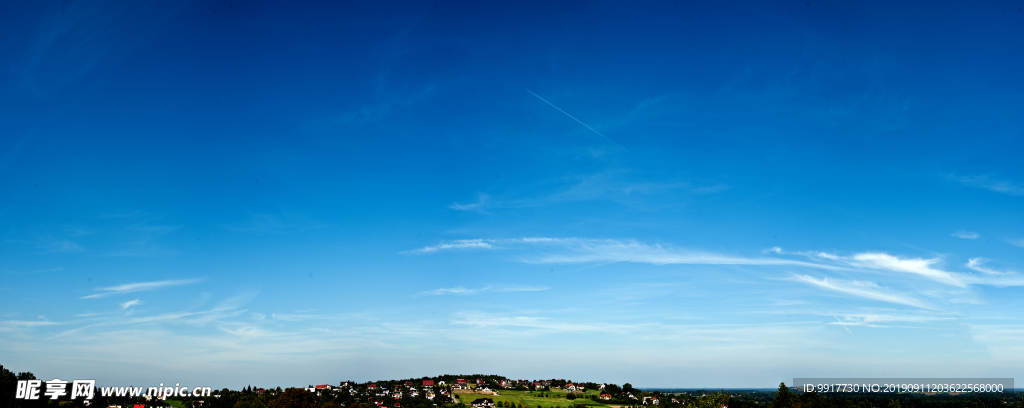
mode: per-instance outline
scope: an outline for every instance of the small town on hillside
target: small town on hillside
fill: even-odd
[[[986,394],[956,393],[934,394],[913,393],[891,394],[801,392],[782,383],[777,389],[715,390],[681,389],[639,389],[628,383],[620,385],[609,383],[581,382],[563,379],[544,379],[540,380],[512,379],[496,375],[452,375],[366,382],[345,381],[288,388],[247,386],[239,390],[219,389],[204,397],[162,397],[97,391],[94,399],[18,400],[5,395],[17,380],[36,379],[31,372],[14,373],[3,369],[0,381],[0,408],[640,408],[644,407],[673,408],[1024,408],[1024,393],[1012,391]]]

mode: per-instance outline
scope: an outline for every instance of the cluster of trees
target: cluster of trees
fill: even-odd
[[[30,372],[24,372],[16,374],[8,370],[2,365],[0,365],[0,408],[47,408],[48,402],[44,400],[15,400],[17,381],[22,380],[31,380],[38,379]]]
[[[400,399],[362,394],[351,394],[345,391],[316,393],[300,388],[291,388],[283,390],[279,387],[260,393],[250,385],[239,391],[226,389],[216,390],[208,397],[174,397],[164,401],[155,399],[148,401],[140,397],[103,397],[98,390],[88,404],[82,398],[72,401],[65,398],[61,400],[51,400],[44,397],[37,400],[15,399],[17,381],[37,379],[31,372],[26,372],[15,374],[0,365],[0,408],[103,408],[113,405],[129,408],[136,404],[143,404],[150,408],[160,407],[173,408],[380,408],[374,401],[382,401],[384,408],[393,407],[395,402],[399,402],[403,408],[455,408],[460,405],[451,400],[443,400],[439,393],[432,402],[423,396],[410,397],[406,394]]]
[[[606,402],[617,405],[622,404],[628,405],[635,404],[641,399],[644,394],[641,390],[635,388],[629,383],[624,383],[621,387],[616,384],[606,384],[604,390],[601,391],[602,394],[607,394],[611,396],[611,400]],[[590,398],[597,398],[597,396],[590,396]],[[629,398],[631,394],[634,398]],[[596,383],[594,389],[597,389]]]

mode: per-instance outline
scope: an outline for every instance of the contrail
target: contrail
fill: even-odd
[[[681,185],[685,185],[688,183],[684,183],[676,179],[664,171],[650,163],[613,140],[560,108],[549,101],[534,93],[528,89],[523,88],[529,93],[567,116],[618,147],[641,161],[647,166],[657,170],[670,179]]]
[[[528,92],[542,101],[553,107],[570,118],[584,126],[593,132],[601,136],[605,139],[619,147],[628,153],[633,154],[630,151],[620,144],[609,138],[605,135],[578,119],[566,112],[549,101],[545,99],[534,93],[528,89],[523,88]]]
[[[835,315],[833,315],[839,324],[843,326],[845,330],[851,334],[853,334],[851,330]]]

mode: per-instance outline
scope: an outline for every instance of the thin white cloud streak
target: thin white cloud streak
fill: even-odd
[[[969,285],[1014,286],[1024,285],[1024,278],[1015,274],[1005,274],[997,277],[945,271],[934,267],[941,259],[910,258],[891,255],[883,252],[862,252],[849,257],[818,251],[787,252],[778,247],[768,248],[761,253],[783,255],[800,255],[811,259],[806,261],[773,257],[752,258],[699,251],[679,249],[656,244],[652,245],[632,240],[534,237],[501,239],[478,239],[443,241],[439,244],[403,252],[407,254],[425,254],[451,250],[478,249],[497,250],[534,249],[531,254],[520,258],[523,263],[605,263],[622,262],[645,263],[657,265],[687,264],[704,265],[796,266],[833,271],[860,272],[872,272],[885,271],[918,276],[932,281],[964,289]],[[450,288],[423,294],[455,294],[468,289]],[[967,265],[978,267],[977,263]],[[456,290],[450,293],[443,290]],[[978,270],[989,275],[993,274]]]
[[[7,321],[0,321],[0,332],[11,331],[17,331],[28,328],[28,329],[46,326],[58,325],[60,323],[43,320],[44,321],[23,321],[9,320]]]
[[[969,285],[983,285],[1003,287],[1012,286],[1024,286],[1024,277],[1012,272],[1002,272],[980,266],[985,260],[981,258],[973,258],[965,265],[970,269],[992,276],[981,276],[972,274],[956,273],[935,269],[930,266],[941,261],[938,259],[902,258],[879,252],[868,252],[856,254],[852,257],[843,257],[822,252],[801,252],[789,253],[781,250],[781,248],[774,247],[764,251],[782,254],[797,254],[812,258],[822,258],[841,262],[848,265],[855,270],[866,268],[904,273],[912,273],[942,283],[963,288]]]
[[[315,315],[293,314],[282,314],[272,313],[271,315],[274,319],[284,321],[296,321],[317,320],[321,320],[329,318],[329,316],[321,315]],[[259,320],[263,320],[262,316]]]
[[[956,320],[956,317],[925,316],[919,315],[898,315],[888,314],[863,313],[859,314],[845,314],[840,321],[845,326],[885,327],[892,327],[888,324],[895,323],[918,323],[925,324],[943,321],[949,321]]]
[[[1004,272],[996,271],[996,270],[982,266],[987,260],[983,258],[971,258],[966,265],[969,268],[973,270],[987,274],[994,275],[1001,275],[1006,273]]]
[[[879,252],[869,252],[854,255],[853,259],[862,266],[893,271],[915,274],[940,282],[959,287],[967,287],[962,277],[952,273],[932,268],[931,266],[939,261],[938,259],[925,259],[915,258],[905,259]]]
[[[517,245],[541,245],[560,249],[560,253],[550,253],[523,260],[532,263],[578,263],[601,262],[624,262],[647,263],[660,265],[677,264],[742,265],[785,265],[837,270],[845,268],[824,264],[774,258],[751,258],[737,257],[707,252],[681,250],[656,245],[651,245],[632,240],[566,238],[528,237],[511,239],[483,239],[444,241],[440,244],[408,251],[404,253],[433,253],[445,250],[472,249],[496,249]]]
[[[441,288],[433,290],[421,292],[421,294],[426,295],[467,295],[476,293],[487,290],[491,288],[490,286],[485,287],[476,289],[471,289],[460,286],[450,288]]]
[[[173,286],[189,284],[201,281],[203,279],[188,279],[186,280],[171,280],[148,282],[143,282],[131,283],[97,289],[104,292],[102,292],[82,297],[82,299],[99,298],[119,294],[153,290]]]
[[[452,249],[491,249],[494,247],[489,243],[495,241],[493,240],[472,239],[474,240],[465,240],[443,241],[437,245],[424,247],[414,250],[402,252],[405,253],[429,253]]]
[[[73,241],[67,240],[59,240],[49,239],[41,242],[37,247],[47,253],[66,253],[81,252],[85,251],[83,247]]]
[[[1024,196],[1024,185],[1009,181],[996,179],[990,176],[985,175],[977,176],[961,176],[951,175],[950,178],[966,186],[984,189],[1000,193],[1017,196]]]
[[[912,297],[904,295],[889,293],[879,286],[871,282],[853,281],[844,281],[830,280],[827,278],[818,279],[805,275],[795,275],[794,280],[809,284],[813,286],[859,297],[886,302],[916,307],[926,309],[934,309],[934,306]]]
[[[478,212],[484,214],[490,214],[483,209],[489,206],[491,201],[489,196],[485,194],[480,194],[476,203],[461,204],[454,202],[448,208],[459,211],[471,211]]]
[[[79,333],[91,328],[125,326],[137,326],[143,324],[152,324],[164,322],[170,322],[194,325],[201,325],[220,322],[225,319],[236,317],[248,311],[240,307],[255,296],[255,292],[247,292],[221,301],[211,309],[199,311],[185,311],[169,312],[156,315],[127,318],[116,315],[95,315],[89,318],[60,323],[70,325],[90,323],[56,334],[57,337],[66,336]]]
[[[993,286],[1000,287],[1024,286],[1024,276],[1016,273],[1004,273],[997,276],[970,276],[965,279],[966,282],[970,284]]]
[[[597,324],[585,324],[558,322],[545,317],[518,316],[513,317],[470,316],[451,321],[452,324],[479,327],[518,327],[549,330],[560,332],[626,332],[640,329],[641,325]]]
[[[136,299],[134,300],[128,301],[121,304],[120,305],[122,309],[127,309],[132,306],[138,305],[142,303],[140,299]]]
[[[1014,245],[1020,247],[1024,247],[1024,239],[1015,239],[1013,240],[1008,240],[1006,241],[1012,245]]]
[[[835,318],[839,325],[843,326],[843,327],[848,333],[853,334],[851,330],[849,329],[845,323],[838,318],[838,316],[833,315],[834,319]]]
[[[480,288],[474,289],[458,286],[451,288],[442,288],[421,292],[422,295],[468,295],[486,291],[499,292],[529,292],[544,291],[551,288],[544,286],[511,286],[497,287],[487,286]]]
[[[752,258],[736,257],[708,252],[681,250],[664,247],[660,245],[650,245],[635,241],[567,239],[556,243],[569,250],[563,253],[543,255],[533,261],[539,263],[576,263],[599,262],[620,262],[649,263],[658,265],[679,264],[738,265],[794,265],[817,268],[840,269],[833,266],[792,260],[773,258]]]
[[[764,250],[761,252],[767,254],[770,253],[774,253],[780,255],[799,255],[810,258],[816,258],[825,259],[833,261],[843,261],[845,262],[843,258],[837,255],[819,251],[808,251],[788,252],[779,247],[774,247]]]
[[[454,202],[447,208],[459,211],[475,212],[490,215],[489,209],[522,208],[543,206],[551,204],[602,199],[607,199],[631,205],[643,205],[635,199],[639,197],[685,189],[695,194],[708,194],[728,190],[725,185],[697,187],[686,183],[660,183],[635,180],[629,172],[610,171],[602,173],[576,177],[573,183],[546,195],[529,198],[509,199],[496,198],[484,193],[479,193],[476,201],[464,203]]]
[[[977,233],[968,231],[958,231],[958,232],[951,234],[951,236],[964,239],[976,239],[980,237],[981,236]]]

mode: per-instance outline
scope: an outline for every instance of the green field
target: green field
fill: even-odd
[[[500,406],[499,403],[507,401],[523,405],[530,408],[558,408],[581,407],[608,408],[605,404],[588,399],[579,398],[575,400],[567,400],[565,397],[567,393],[562,390],[546,391],[540,392],[507,390],[501,389],[498,396],[478,394],[462,394],[456,393],[461,403],[468,405],[475,399],[480,398],[490,398],[494,400],[496,406]],[[597,391],[587,390],[586,395],[600,395]]]

